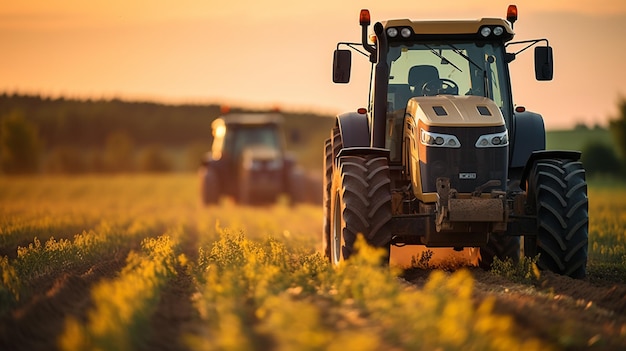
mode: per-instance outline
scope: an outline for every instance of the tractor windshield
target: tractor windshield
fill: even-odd
[[[394,43],[390,45],[387,59],[390,70],[389,74],[387,102],[388,108],[386,147],[391,151],[391,162],[401,162],[402,129],[405,109],[410,98],[418,96],[432,96],[442,94],[483,96],[491,99],[500,107],[505,119],[511,110],[510,94],[504,58],[504,48],[500,43],[450,42],[435,42],[431,43]]]
[[[255,148],[262,147],[274,149],[280,149],[280,140],[276,126],[272,125],[260,125],[258,126],[242,126],[234,129],[234,132],[227,135],[226,142],[231,146],[234,157],[239,157],[246,148]]]
[[[504,50],[501,44],[465,42],[455,43],[441,42],[435,43],[395,43],[390,46],[388,55],[389,75],[388,103],[393,110],[404,109],[409,99],[415,96],[428,96],[440,94],[473,95],[488,97],[494,101],[505,114],[510,104],[509,99],[510,95],[505,74]]]

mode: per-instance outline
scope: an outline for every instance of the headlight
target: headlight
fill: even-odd
[[[421,130],[420,142],[424,145],[432,147],[460,148],[461,145],[457,137],[453,135],[443,134],[428,132],[422,129]]]
[[[387,36],[392,37],[392,38],[397,36],[398,35],[398,31],[397,28],[392,28],[394,27],[387,29]]]
[[[488,37],[491,33],[491,28],[489,27],[483,27],[480,31],[481,35],[484,37]]]
[[[500,147],[508,145],[508,133],[506,130],[505,132],[483,135],[481,135],[478,139],[475,145],[476,149],[477,148]]]
[[[493,33],[494,35],[499,36],[503,34],[504,30],[504,28],[500,26],[496,26],[495,28],[494,26]]]
[[[403,38],[407,38],[411,35],[411,31],[410,29],[406,27],[401,29],[401,35]]]

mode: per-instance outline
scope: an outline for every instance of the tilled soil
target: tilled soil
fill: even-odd
[[[90,267],[79,267],[53,275],[48,275],[35,280],[28,289],[34,293],[27,300],[0,320],[0,350],[47,350],[56,349],[56,339],[63,331],[66,316],[72,316],[82,321],[86,320],[86,314],[91,304],[90,287],[102,279],[107,278],[113,278],[124,265],[125,261],[125,254],[118,253]]]
[[[488,298],[495,299],[494,313],[512,316],[520,336],[533,337],[554,344],[557,349],[576,350],[596,349],[601,350],[626,350],[626,280],[598,280],[591,276],[581,280],[558,275],[550,272],[541,272],[541,277],[536,284],[519,284],[472,266],[470,270],[475,280],[474,297],[477,304]],[[431,270],[413,269],[405,271],[404,279],[420,288],[425,282]]]

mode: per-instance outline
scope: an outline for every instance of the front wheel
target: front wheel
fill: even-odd
[[[480,255],[479,266],[486,270],[490,269],[493,262],[496,257],[502,261],[506,260],[508,258],[512,259],[516,264],[519,260],[520,254],[520,238],[517,236],[509,236],[505,234],[491,233],[489,239],[486,245],[480,248]]]
[[[199,172],[200,178],[200,189],[202,204],[206,206],[217,204],[219,197],[219,187],[217,175],[213,169],[205,166],[200,168]]]
[[[335,265],[348,258],[355,252],[354,245],[358,234],[362,234],[370,246],[385,248],[389,252],[390,236],[385,227],[392,217],[391,206],[390,174],[387,157],[359,156],[344,156],[339,161],[339,168],[333,175],[330,196],[331,206],[330,226],[331,260]]]
[[[536,238],[524,237],[524,247],[525,255],[531,257],[539,254],[538,267],[575,278],[583,278],[586,273],[586,267],[588,252],[588,206],[587,185],[585,179],[585,172],[581,162],[576,160],[556,159],[538,160],[533,167],[528,180],[528,199],[532,214],[536,214],[537,222],[537,229]]]

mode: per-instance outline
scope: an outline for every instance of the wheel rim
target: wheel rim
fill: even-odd
[[[341,212],[339,204],[340,199],[338,193],[335,198],[333,209],[331,228],[331,234],[332,248],[331,253],[332,255],[333,263],[337,264],[340,262],[341,258]]]

